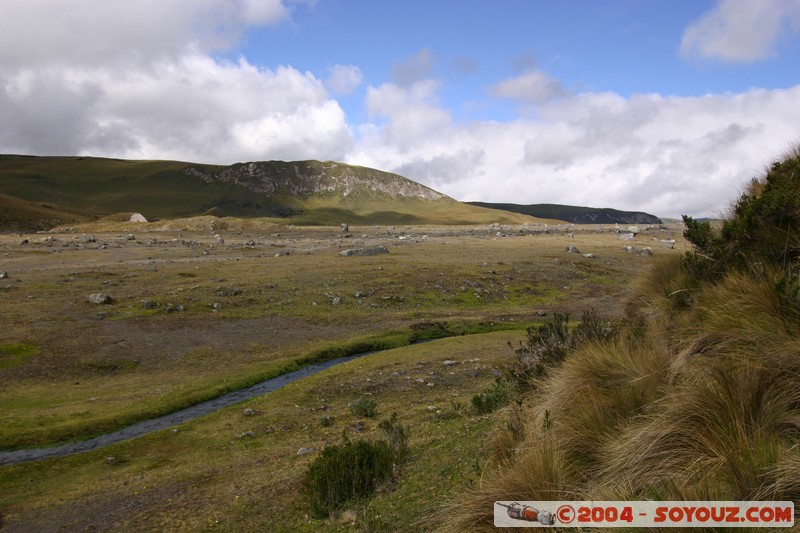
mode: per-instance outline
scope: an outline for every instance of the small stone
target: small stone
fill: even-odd
[[[433,387],[435,384],[432,382],[428,382],[427,385],[429,387]]]
[[[20,243],[20,245],[25,245],[29,244],[29,239],[25,238],[27,239],[23,239]]]
[[[539,317],[543,317],[547,315],[547,312],[544,310],[539,310],[538,309],[537,314]]]
[[[104,462],[108,465],[114,465],[118,463],[120,461],[114,456],[107,456]]]
[[[4,279],[8,278],[8,273],[4,271],[0,271],[0,279]]]
[[[443,366],[452,366],[457,364],[457,362],[453,360],[446,360],[443,362]]]
[[[297,455],[300,456],[305,455],[311,453],[315,451],[315,449],[311,447],[302,447],[297,451]]]
[[[332,305],[337,305],[341,304],[341,298],[337,297],[334,297],[332,301]]]
[[[344,233],[348,232],[349,230],[349,225],[346,223],[342,223],[340,226],[340,231]]]
[[[652,249],[648,247],[644,247],[640,253],[640,255],[643,257],[649,257],[653,255]]]
[[[240,434],[236,437],[237,439],[252,438],[256,435],[254,433],[251,429]]]
[[[670,249],[674,249],[675,244],[675,240],[670,239],[672,240],[660,240],[660,244],[662,248]]]
[[[248,416],[253,416],[257,414],[255,409],[249,408],[245,408],[243,411],[243,416],[250,417]]]
[[[566,252],[571,253],[580,253],[580,252],[575,246],[571,245],[570,245],[565,248]]]

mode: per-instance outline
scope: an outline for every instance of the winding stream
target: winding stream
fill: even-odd
[[[364,353],[311,364],[294,371],[261,382],[248,388],[237,390],[218,397],[157,418],[142,421],[113,432],[95,437],[88,440],[54,447],[8,451],[0,451],[0,466],[66,456],[97,449],[110,444],[138,437],[159,430],[166,429],[218,410],[274,391],[286,385],[337,365],[368,354]]]

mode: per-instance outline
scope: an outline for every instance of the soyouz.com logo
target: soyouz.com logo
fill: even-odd
[[[789,501],[550,501],[497,501],[494,505],[494,526],[501,527],[675,527],[738,527],[791,528],[795,522],[795,504]]]

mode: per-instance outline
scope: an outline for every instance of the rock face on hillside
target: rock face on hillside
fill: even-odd
[[[184,170],[184,174],[200,179],[206,183],[220,182],[234,184],[268,196],[284,193],[299,196],[322,193],[333,193],[346,197],[359,192],[381,193],[394,198],[404,197],[431,200],[446,198],[446,196],[425,186],[398,175],[367,168],[354,166],[333,162],[304,161],[296,162],[281,162],[271,161],[242,163],[220,168],[198,167],[193,166]]]

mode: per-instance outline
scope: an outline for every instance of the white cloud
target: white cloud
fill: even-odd
[[[766,164],[798,140],[796,126],[800,118],[800,109],[794,104],[800,96],[800,86],[783,90],[755,90],[742,94],[695,97],[664,97],[657,94],[634,95],[628,98],[612,93],[588,93],[569,96],[541,105],[536,120],[521,119],[504,123],[487,121],[457,124],[435,102],[435,85],[427,85],[422,98],[419,85],[406,89],[392,85],[373,91],[373,106],[385,110],[386,124],[363,128],[348,161],[398,172],[458,199],[522,203],[560,203],[647,211],[663,216],[718,215],[726,209],[751,177],[761,174]],[[438,117],[418,130],[398,126],[412,116]]]
[[[0,4],[0,67],[5,69],[69,64],[89,66],[99,66],[111,63],[145,65],[153,59],[167,56],[174,57],[188,52],[224,49],[235,43],[247,27],[280,23],[288,17],[290,10],[279,0],[140,0],[129,2],[101,0],[2,0]]]
[[[0,126],[0,152],[40,154],[85,154],[137,158],[164,158],[214,162],[232,162],[245,159],[341,159],[353,141],[341,107],[329,97],[323,83],[313,75],[288,67],[261,69],[242,59],[235,63],[214,59],[207,53],[230,43],[249,25],[274,24],[288,17],[288,10],[281,1],[225,0],[145,0],[123,3],[102,0],[38,1],[3,0],[0,4],[0,103],[4,116]]]
[[[326,87],[333,93],[339,95],[347,95],[351,93],[362,83],[363,75],[359,67],[351,65],[335,65],[329,69],[329,76],[325,82]]]
[[[527,103],[539,104],[565,94],[566,92],[560,83],[545,72],[537,70],[526,73],[516,77],[506,79],[496,84],[491,88],[491,92],[496,96],[516,100]]]
[[[768,58],[775,54],[776,45],[784,32],[796,31],[800,20],[800,0],[720,0],[717,5],[687,27],[681,40],[681,52],[687,56],[694,56],[731,62],[749,63]]]

